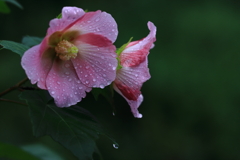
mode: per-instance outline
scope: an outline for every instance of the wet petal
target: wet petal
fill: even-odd
[[[51,70],[48,75],[46,83],[48,91],[49,91],[50,95],[54,98],[55,102],[58,107],[68,107],[72,105],[74,105],[78,102],[80,102],[82,98],[86,97],[86,90],[88,93],[91,89],[82,84],[79,79],[76,73],[71,61],[65,61],[57,60],[56,58],[53,65]]]
[[[105,37],[91,33],[83,35],[82,35],[78,37],[78,41],[74,43],[79,49],[79,53],[77,57],[74,59],[72,59],[72,61],[76,70],[77,74],[79,78],[83,84],[89,87],[98,87],[103,88],[108,85],[115,79],[116,75],[116,71],[117,63],[115,50],[116,50],[115,46]]]
[[[62,18],[59,18],[61,19],[56,18],[50,21],[50,26],[47,32],[48,35],[52,34],[57,31],[61,31],[65,29],[68,26],[73,23],[84,15],[85,13],[81,8],[73,7],[64,7],[62,10]]]
[[[122,93],[115,84],[115,82],[113,86],[115,90],[115,91],[119,93],[119,94],[123,96],[128,103],[131,109],[131,111],[133,114],[135,118],[142,118],[142,114],[139,113],[138,109],[141,104],[143,100],[143,97],[141,93],[136,100],[130,100],[123,95]]]
[[[112,43],[115,42],[116,38],[117,38],[118,32],[117,24],[111,15],[105,12],[97,11],[95,12],[88,12],[82,17],[77,20],[76,23],[73,24],[68,27],[68,29],[69,31],[74,30],[80,30],[81,32],[81,34],[93,33],[101,35],[109,39]]]
[[[38,87],[42,89],[47,89],[45,81],[46,81],[46,78],[51,68],[53,62],[53,58],[51,50],[48,50],[45,52],[46,54],[41,53],[40,51],[41,45],[36,45],[38,46],[35,46],[26,51],[23,56],[21,62],[21,64],[25,71],[32,84],[33,84],[37,83]]]
[[[150,31],[150,32],[147,37],[143,38],[142,40],[136,41],[131,42],[121,54],[120,56],[121,64],[121,65],[126,66],[134,66],[138,65],[144,61],[149,53],[149,51],[153,46],[153,44],[156,40],[156,29],[155,25],[151,22],[148,22],[148,27]]]

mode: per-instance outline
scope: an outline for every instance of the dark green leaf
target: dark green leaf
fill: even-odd
[[[56,107],[53,101],[51,100],[49,95],[47,91],[24,91],[20,96],[21,99],[25,100],[29,106],[30,112],[30,116],[33,126],[33,131],[35,136],[40,137],[38,136],[50,135],[53,139],[61,144],[71,151],[76,156],[81,160],[92,159],[92,155],[95,150],[96,152],[96,147],[95,140],[98,138],[99,134],[104,134],[100,126],[97,122],[95,118],[85,109],[75,105],[68,108],[62,108]]]
[[[37,158],[27,152],[16,146],[11,145],[3,143],[0,142],[0,159],[3,158],[7,158],[17,160],[41,160]]]
[[[2,0],[13,4],[21,9],[23,9],[22,5],[15,0]]]
[[[24,36],[22,40],[22,44],[26,45],[26,46],[30,47],[40,44],[43,38],[36,37],[32,36]]]
[[[46,146],[45,146],[41,144],[29,144],[31,145],[27,145],[21,146],[21,148],[29,153],[30,153],[35,156],[42,160],[48,159],[49,160],[64,160],[64,158],[58,153],[57,153],[51,149]]]
[[[5,2],[0,0],[0,12],[5,13],[10,13],[10,9],[9,8],[6,4]]]
[[[14,42],[12,41],[2,40],[1,39],[0,44],[2,47],[3,48],[10,50],[13,52],[19,54],[22,58],[22,56],[27,49],[29,49],[29,47],[24,45],[20,43]]]

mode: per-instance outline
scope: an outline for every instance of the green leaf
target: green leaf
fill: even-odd
[[[0,49],[4,48],[12,51],[13,52],[19,54],[22,58],[22,56],[27,49],[29,49],[29,47],[20,43],[14,42],[13,41],[1,40],[0,43],[0,45],[3,47],[1,48]]]
[[[42,160],[46,160],[44,159],[51,160],[63,160],[65,159],[58,154],[60,153],[57,153],[51,149],[44,145],[40,144],[29,144],[31,145],[27,145],[21,146],[21,148],[29,153],[30,153],[35,156]]]
[[[60,108],[55,105],[53,101],[49,95],[47,91],[24,91],[20,96],[21,99],[26,100],[27,104],[29,105],[30,115],[33,127],[33,132],[35,136],[40,137],[38,136],[50,135],[53,139],[61,144],[72,152],[76,156],[81,160],[92,159],[92,154],[98,150],[94,141],[98,138],[99,134],[106,135],[112,140],[112,138],[105,134],[100,126],[97,122],[96,118],[83,108],[76,105],[66,108]]]
[[[6,4],[5,2],[0,0],[0,12],[5,13],[10,13],[10,9],[9,8]]]
[[[23,9],[22,5],[15,0],[1,0],[7,2],[8,2],[13,4],[21,9]]]
[[[7,158],[17,160],[41,160],[37,158],[30,154],[26,151],[25,151],[18,147],[13,145],[2,143],[0,141],[0,159],[3,158]]]
[[[29,35],[25,36],[24,36],[22,40],[22,44],[26,45],[26,46],[30,47],[40,44],[43,39],[44,38],[41,38],[33,36],[27,36]]]
[[[62,18],[62,13],[61,13],[55,18],[60,19]]]

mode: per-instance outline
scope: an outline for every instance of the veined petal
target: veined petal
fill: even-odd
[[[150,79],[149,69],[147,67],[147,60],[135,67],[123,67],[117,71],[117,76],[114,82],[115,85],[127,99],[130,100],[136,101],[141,93],[140,89],[141,89],[143,83],[149,79]]]
[[[71,61],[62,61],[58,59],[57,58],[54,62],[50,72],[49,73],[46,82],[47,88],[50,94],[54,99],[57,106],[60,107],[68,107],[75,104],[80,101],[86,96],[86,90],[88,93],[91,89],[82,84],[77,75]]]
[[[115,46],[105,37],[93,33],[90,33],[79,36],[74,44],[79,48],[79,52],[78,56],[74,59],[70,59],[73,63],[79,78],[83,84],[89,87],[98,87],[103,88],[111,83],[115,79],[116,75],[116,71],[117,63],[115,50],[116,50]]]
[[[115,90],[117,92],[125,98],[125,99],[128,103],[131,109],[131,111],[133,114],[135,118],[142,118],[142,114],[139,113],[138,109],[141,104],[143,100],[143,97],[141,93],[136,100],[130,100],[123,95],[122,93],[115,84],[114,82],[113,87]]]
[[[47,49],[43,52],[40,52],[41,48],[44,44],[45,43],[42,43],[31,48],[25,52],[22,58],[21,63],[21,64],[25,71],[32,84],[33,84],[37,83],[38,87],[42,89],[47,89],[46,84],[46,78],[52,66],[54,56],[52,51]]]
[[[97,11],[95,12],[89,12],[85,13],[83,17],[79,18],[76,22],[68,26],[67,29],[68,31],[75,30],[80,30],[81,32],[81,34],[93,33],[101,35],[109,39],[112,43],[116,40],[118,33],[117,23],[116,22],[111,15],[105,12]]]
[[[47,35],[50,35],[57,31],[61,31],[63,30],[70,25],[80,18],[85,14],[84,10],[80,9],[82,8],[72,7],[64,7],[62,10],[62,18],[58,19],[59,18],[56,18],[50,21],[49,25],[51,26],[48,28]]]
[[[139,65],[141,63],[146,59],[148,54],[149,54],[149,50],[153,47],[153,44],[156,40],[156,27],[152,22],[148,22],[148,27],[150,31],[150,32],[147,37],[143,38],[142,40],[134,41],[128,44],[128,46],[123,51],[120,56],[120,62],[122,66],[126,66],[127,67]]]

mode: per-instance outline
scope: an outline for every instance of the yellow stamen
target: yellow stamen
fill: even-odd
[[[55,50],[57,54],[61,60],[70,60],[71,58],[75,58],[77,57],[78,49],[75,45],[71,43],[66,40],[63,40],[59,42],[55,48]]]

